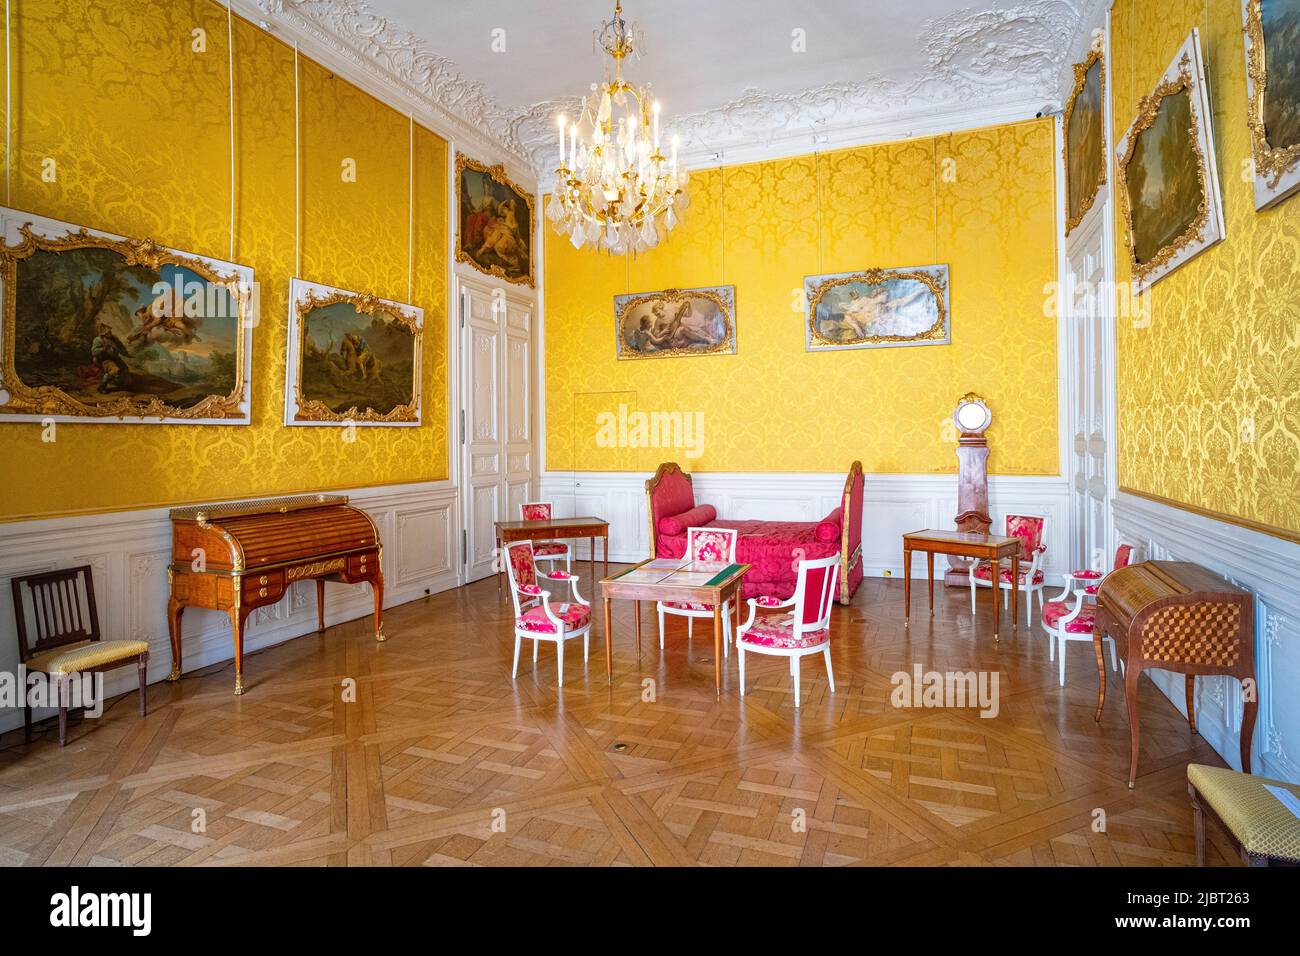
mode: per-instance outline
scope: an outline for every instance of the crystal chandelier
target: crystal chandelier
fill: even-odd
[[[592,84],[572,125],[563,114],[559,118],[559,161],[556,184],[545,213],[558,234],[567,236],[577,249],[587,244],[614,254],[635,253],[656,247],[661,238],[657,224],[661,217],[665,230],[672,230],[690,201],[684,189],[688,175],[677,167],[677,136],[671,140],[671,158],[666,159],[660,147],[660,108],[648,85],[637,88],[623,78],[623,63],[638,47],[637,31],[623,20],[621,2],[616,2],[612,20],[603,22],[595,39],[613,61],[612,76],[608,70],[602,83]]]

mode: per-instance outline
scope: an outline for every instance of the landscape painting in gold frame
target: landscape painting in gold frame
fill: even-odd
[[[161,246],[148,239],[132,239],[0,207],[0,298],[3,302],[0,349],[0,420],[170,424],[249,424],[252,329],[257,319],[252,268]]]
[[[458,223],[456,245],[456,260],[470,264],[480,271],[516,284],[535,286],[534,259],[532,252],[532,242],[535,222],[533,196],[508,178],[501,164],[490,167],[458,153],[456,163]]]
[[[419,426],[421,419],[421,387],[423,310],[418,307],[294,278],[290,288],[289,343],[286,371],[285,425]]]
[[[1066,235],[1077,227],[1093,206],[1106,178],[1107,157],[1104,128],[1105,72],[1104,58],[1100,49],[1094,49],[1084,61],[1074,66],[1074,87],[1066,107],[1063,120],[1064,138],[1063,155],[1066,183],[1067,216]]]
[[[1118,146],[1118,180],[1125,225],[1124,232],[1134,282],[1140,293],[1222,239],[1226,233],[1214,147],[1211,113],[1205,84],[1199,30],[1193,28],[1151,94],[1139,100],[1138,114]]]
[[[1247,76],[1248,118],[1252,147],[1255,204],[1258,211],[1272,207],[1300,189],[1300,0],[1242,0]]]
[[[732,354],[736,352],[735,286],[727,285],[620,295],[614,297],[616,342],[616,357],[621,360],[697,355]]]

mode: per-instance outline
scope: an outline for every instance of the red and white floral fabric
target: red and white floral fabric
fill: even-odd
[[[573,603],[550,604],[550,611],[563,622],[565,631],[575,630],[590,623],[590,609],[585,605]],[[541,606],[530,609],[520,616],[517,622],[519,629],[543,633],[555,633],[555,626]]]
[[[738,638],[745,643],[782,649],[806,648],[826,643],[829,639],[829,631],[824,629],[796,635],[791,615],[765,615],[756,619],[754,624]]]
[[[1056,628],[1060,620],[1072,612],[1073,608],[1071,604],[1065,601],[1048,601],[1042,608],[1042,619],[1045,626],[1049,628]],[[1095,605],[1087,605],[1082,608],[1079,615],[1065,625],[1065,632],[1070,633],[1093,633],[1096,611]]]
[[[552,515],[552,504],[548,502],[546,503],[527,503],[521,505],[521,514],[522,520],[528,521],[535,520],[549,520]]]
[[[556,580],[567,580],[576,576],[562,570],[555,570],[545,574],[544,576],[549,579]]]
[[[779,607],[787,602],[773,596],[767,595],[763,595],[754,599],[756,604],[761,607]]]
[[[1089,585],[1084,588],[1086,594],[1091,595],[1096,595],[1098,590],[1098,585]]]
[[[1099,579],[1103,576],[1101,572],[1094,569],[1084,569],[1071,572],[1071,577],[1081,579],[1090,580]]]
[[[523,590],[536,584],[536,570],[533,558],[533,550],[531,546],[526,544],[512,546],[507,549],[516,587]]]
[[[1042,538],[1044,523],[1044,519],[1040,517],[1015,515],[1008,515],[1006,519],[1006,535],[1021,538],[1021,560],[1032,560],[1034,552],[1042,547]]]
[[[678,610],[701,611],[712,612],[713,606],[697,602],[683,601],[664,601],[663,604],[666,608],[670,608]]]
[[[534,584],[520,586],[518,590],[522,593],[535,596],[542,594],[542,589],[538,586]]]
[[[974,572],[977,579],[989,581],[992,577],[992,565],[986,562],[980,562]],[[1010,584],[1012,580],[1011,569],[1003,566],[1000,577],[1002,582]],[[1022,566],[1019,570],[1019,583],[1024,584],[1028,579],[1029,569]],[[1040,570],[1033,573],[1032,584],[1041,584],[1044,578],[1044,573]]]
[[[567,547],[564,543],[556,542],[544,541],[542,542],[534,542],[534,554],[542,556],[563,554],[567,552]]]
[[[690,556],[691,561],[723,563],[731,559],[731,547],[733,536],[719,531],[712,531],[693,529],[694,533],[689,536],[693,552]]]

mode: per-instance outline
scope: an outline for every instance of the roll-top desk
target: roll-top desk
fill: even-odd
[[[1096,718],[1100,720],[1105,698],[1105,674],[1102,656],[1102,637],[1112,636],[1126,661],[1126,694],[1131,740],[1129,788],[1135,785],[1139,749],[1138,680],[1143,668],[1149,667],[1184,673],[1188,723],[1195,734],[1194,688],[1197,675],[1229,675],[1243,682],[1244,707],[1240,743],[1241,770],[1249,774],[1251,743],[1259,704],[1254,665],[1254,609],[1252,593],[1197,564],[1184,562],[1149,561],[1114,570],[1099,584],[1094,632],[1095,652],[1101,678]]]
[[[180,679],[182,656],[181,617],[186,606],[227,612],[233,631],[236,695],[243,693],[242,649],[246,618],[255,608],[280,601],[295,581],[316,581],[319,632],[324,630],[324,585],[327,580],[351,584],[367,582],[373,587],[375,639],[383,641],[382,619],[383,579],[381,564],[382,547],[374,521],[363,511],[348,504],[347,496],[319,494],[186,507],[171,510],[173,539],[172,560],[168,570],[170,592],[168,618],[172,657],[170,680]]]

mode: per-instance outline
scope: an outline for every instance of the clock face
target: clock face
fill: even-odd
[[[982,402],[972,401],[964,401],[957,408],[954,417],[956,423],[964,432],[977,433],[986,429],[991,422],[991,414],[987,407]]]

